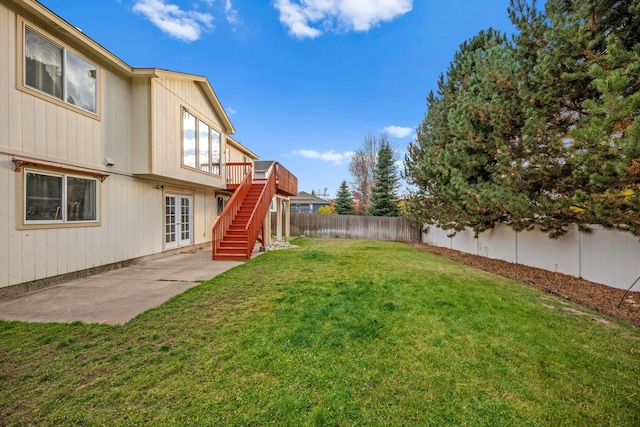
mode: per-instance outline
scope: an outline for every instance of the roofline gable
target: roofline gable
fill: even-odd
[[[140,69],[143,76],[146,73],[151,73],[148,75],[160,78],[165,77],[192,81],[201,87],[206,96],[221,120],[227,134],[234,134],[236,131],[214,90],[206,77],[192,74],[168,70],[158,69]]]
[[[133,72],[132,67],[85,34],[78,28],[74,26],[37,1],[33,0],[10,0],[9,3],[13,3],[16,7],[18,12],[41,26],[46,30],[51,32],[53,31],[55,36],[66,42],[73,42],[74,48],[81,47],[80,51],[84,53],[90,52],[92,57],[100,59],[126,75],[132,76]]]
[[[206,77],[178,72],[153,68],[134,68],[129,65],[61,17],[37,1],[33,0],[10,0],[9,2],[14,4],[20,14],[42,26],[44,30],[51,32],[63,41],[71,44],[77,49],[85,54],[90,53],[90,57],[98,59],[113,67],[129,77],[137,77],[160,78],[164,75],[178,78],[191,80],[201,87],[215,111],[219,116],[227,134],[234,134],[236,131],[214,90]]]

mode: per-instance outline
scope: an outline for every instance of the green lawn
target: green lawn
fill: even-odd
[[[269,252],[187,292],[121,326],[0,322],[0,425],[307,425],[348,426],[379,425],[462,426],[640,426],[640,331],[622,323],[594,321],[598,316],[521,284],[463,266],[400,243],[305,238],[294,241],[301,248]]]

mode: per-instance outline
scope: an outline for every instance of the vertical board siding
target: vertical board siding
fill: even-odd
[[[44,260],[41,260],[42,264],[46,265],[46,277],[53,277],[58,275],[59,268],[58,265],[58,252],[55,247],[58,237],[58,229],[46,229],[46,243],[45,248],[47,248],[46,257]]]
[[[420,230],[417,223],[404,218],[378,217],[347,215],[326,215],[295,213],[291,213],[291,235],[304,235],[314,237],[357,239],[393,241],[419,242],[421,237]],[[272,234],[275,234],[276,213],[272,213]]]
[[[14,22],[13,17],[6,8],[0,8],[0,54],[3,59],[0,63],[0,117],[9,117],[9,112],[11,107],[9,94],[14,91],[11,88],[15,87],[14,81],[15,69],[15,46],[13,33],[15,35]],[[0,148],[9,144],[9,126],[0,126]]]
[[[153,117],[153,173],[164,176],[170,176],[181,180],[214,187],[225,188],[226,184],[223,179],[187,168],[182,167],[182,107],[186,107],[194,115],[213,127],[223,135],[225,130],[221,128],[219,120],[205,95],[197,84],[192,80],[167,77],[157,81],[152,81]]]
[[[548,235],[538,230],[515,232],[508,226],[499,224],[492,230],[485,231],[475,238],[471,230],[465,230],[449,237],[451,230],[444,230],[431,225],[422,237],[422,242],[435,246],[450,248],[494,259],[498,259],[582,278],[594,282],[621,289],[627,289],[640,275],[640,241],[636,236],[616,230],[606,229],[598,225],[591,226],[591,233],[580,232],[576,226],[569,227],[566,234],[557,239],[550,239]],[[636,284],[633,290],[640,290],[640,284]]]
[[[102,111],[101,121],[93,123],[98,129],[94,129],[88,136],[98,142],[92,149],[94,158],[97,164],[103,165],[105,156],[113,159],[115,164],[112,169],[131,172],[133,137],[132,127],[132,90],[133,84],[129,78],[124,78],[102,67],[101,72],[101,105]],[[148,117],[135,124],[141,126],[147,126]],[[134,141],[138,144],[144,144],[149,141]]]
[[[165,177],[172,182],[181,181],[185,191],[193,192],[194,244],[205,243],[211,240],[210,232],[216,217],[217,202],[213,188],[226,188],[225,180],[182,167],[182,106],[186,106],[198,116],[222,134],[221,156],[224,156],[225,135],[220,120],[200,84],[187,77],[165,73],[159,79],[131,78],[97,60],[100,65],[99,116],[87,115],[21,90],[17,85],[22,77],[16,74],[16,57],[17,41],[16,14],[10,3],[0,3],[0,54],[5,61],[0,61],[0,217],[0,288],[52,277],[164,252],[164,192],[155,188]],[[22,195],[18,194],[20,173],[15,172],[11,155],[23,156],[67,165],[105,171],[111,175],[99,184],[99,225],[82,226],[45,224],[43,228],[23,227],[21,216]],[[105,166],[105,157],[113,158],[115,166]],[[48,35],[48,24],[43,24],[42,31]],[[132,175],[158,174],[155,178]]]
[[[112,175],[101,184],[101,222],[100,226],[17,230],[16,225],[18,220],[15,203],[0,206],[0,232],[7,238],[0,241],[0,288],[69,273],[163,252],[162,233],[163,229],[162,202],[163,192],[148,182],[120,175]],[[17,181],[10,156],[0,155],[0,197],[11,200],[16,198]],[[203,205],[204,194],[198,193],[196,205]],[[202,237],[201,225],[195,227]],[[208,241],[200,237],[195,241]]]
[[[15,192],[15,184],[12,178],[13,171],[10,169],[13,164],[10,160],[10,156],[0,154],[0,201],[3,200],[9,201],[9,203],[0,203],[0,236],[9,236],[13,225],[10,223],[11,211],[15,211],[15,204],[10,202]],[[6,239],[0,238],[0,285],[9,281],[9,276],[10,254],[14,248],[10,249],[10,240]],[[3,11],[0,8],[0,13]],[[0,103],[3,102],[0,98]]]

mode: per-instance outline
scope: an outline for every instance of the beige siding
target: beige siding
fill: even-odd
[[[17,33],[22,27],[16,27],[17,15],[4,5],[0,5],[0,109],[0,151],[9,154],[35,157],[39,159],[86,166],[99,169],[104,167],[105,148],[109,149],[119,157],[121,170],[130,170],[131,125],[130,127],[131,107],[130,95],[131,91],[129,79],[112,71],[95,60],[90,59],[100,68],[100,107],[103,113],[102,120],[94,116],[82,114],[48,100],[46,96],[41,97],[17,90],[17,83],[22,77],[17,75],[16,55],[19,50]],[[46,36],[51,34],[47,29],[33,25]],[[104,147],[103,138],[107,139],[113,146]],[[77,50],[71,45],[65,46],[72,50]]]
[[[185,107],[195,115],[222,134],[224,133],[219,120],[205,95],[197,84],[190,80],[165,78],[154,80],[152,84],[153,126],[153,151],[152,155],[153,173],[159,175],[204,185],[222,188],[226,185],[223,179],[187,168],[182,167],[182,108]],[[222,138],[222,155],[224,152],[224,138]]]
[[[84,114],[36,95],[18,89],[16,71],[16,14],[3,2],[0,11],[0,288],[164,252],[164,191],[155,185],[176,186],[193,195],[193,244],[209,243],[216,216],[217,202],[214,189],[226,186],[224,179],[182,167],[182,107],[186,108],[222,134],[221,161],[225,162],[226,137],[220,120],[199,83],[160,72],[161,78],[129,77],[124,69],[116,70],[84,49],[79,49],[99,67],[99,117]],[[22,196],[19,192],[23,172],[15,172],[11,159],[13,155],[60,163],[64,165],[104,171],[111,175],[99,185],[100,223],[94,226],[57,228],[53,225],[24,229],[21,216]],[[231,147],[231,161],[243,161],[243,152]],[[105,165],[105,157],[113,158],[115,165],[111,167]],[[53,33],[34,25],[45,34]],[[73,44],[65,46],[75,51]]]
[[[132,102],[133,106],[132,113],[132,144],[131,148],[132,156],[132,172],[139,174],[147,174],[151,172],[150,155],[150,145],[151,141],[150,136],[149,122],[150,118],[149,103],[150,99],[149,86],[149,81],[145,78],[137,78],[132,80]]]
[[[163,192],[146,182],[129,177],[113,175],[102,184],[101,211],[102,225],[93,227],[23,230],[16,229],[18,211],[13,204],[0,204],[0,234],[7,237],[0,240],[0,287],[8,286],[122,261],[163,251],[162,233],[163,227]],[[1,167],[0,172],[0,197],[4,200],[16,198],[16,173],[9,167]],[[0,162],[3,166],[12,165],[7,155],[1,155]],[[204,205],[204,195],[197,195],[194,204]],[[196,243],[207,242],[203,237],[195,239]],[[196,227],[202,237],[203,228]],[[203,217],[201,211],[194,219]],[[207,204],[214,202],[207,199]]]
[[[98,163],[104,164],[104,158],[108,157],[114,160],[115,164],[111,170],[131,173],[132,168],[132,85],[131,80],[103,68],[101,72],[102,80],[102,104],[103,108],[102,123],[102,130],[100,137],[105,142],[95,147],[100,150],[93,153],[94,157]]]
[[[9,156],[6,156],[7,161],[3,162],[8,166],[0,169],[1,174],[0,181],[8,183],[9,196],[8,198],[9,204],[12,208],[7,210],[6,219],[7,238],[3,239],[2,245],[6,241],[8,256],[8,275],[7,279],[9,284],[14,283],[21,283],[23,275],[23,259],[22,255],[23,251],[23,241],[22,243],[23,232],[16,230],[15,224],[17,220],[16,217],[17,212],[15,206],[17,196],[16,191],[17,185],[15,175],[10,165]]]
[[[197,190],[194,199],[194,244],[199,244],[211,241],[211,232],[216,219],[217,201],[215,193],[211,191],[201,190]]]
[[[10,12],[4,7],[0,6],[0,88],[0,118],[9,117],[10,103],[10,96],[12,84],[14,80],[15,60],[11,58],[15,56],[14,52],[15,48],[13,41],[14,39],[13,35],[15,31],[14,21]],[[2,122],[0,128],[0,147],[7,147],[9,143],[10,130],[6,123]]]
[[[230,148],[230,162],[234,163],[235,162],[243,162],[245,161],[245,157],[249,158],[249,157],[246,153],[242,151],[230,144],[226,146]]]
[[[12,163],[9,156],[0,154],[0,286],[9,282],[10,271],[9,267],[12,261],[12,254],[13,248],[11,248],[10,236],[14,225],[11,221],[12,214],[15,210],[15,182],[13,178],[14,173],[11,170]]]

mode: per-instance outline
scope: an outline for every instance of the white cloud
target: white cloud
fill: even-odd
[[[232,25],[237,25],[240,21],[239,16],[237,11],[233,8],[231,0],[226,0],[225,9],[226,18],[228,22]]]
[[[208,13],[204,13],[193,10],[189,11],[182,10],[179,6],[165,2],[168,0],[137,0],[133,8],[134,12],[140,13],[149,19],[153,24],[172,37],[188,42],[198,40],[203,32],[212,28],[213,16]]]
[[[309,38],[313,39],[323,34],[324,31],[368,31],[380,23],[392,20],[412,10],[412,0],[274,0],[273,6],[280,12],[280,22],[287,27],[289,34],[299,39]]]
[[[228,107],[227,106],[226,111],[229,115],[235,115],[237,112],[238,111],[234,108],[232,107]]]
[[[331,162],[337,165],[341,164],[344,159],[350,159],[354,152],[349,152],[339,153],[332,150],[321,153],[314,150],[301,149],[292,151],[292,155],[301,156],[306,158],[317,159]]]
[[[405,138],[413,134],[414,132],[414,128],[408,127],[404,127],[392,125],[393,126],[388,126],[384,128],[384,131],[390,135],[391,136],[397,138]]]

